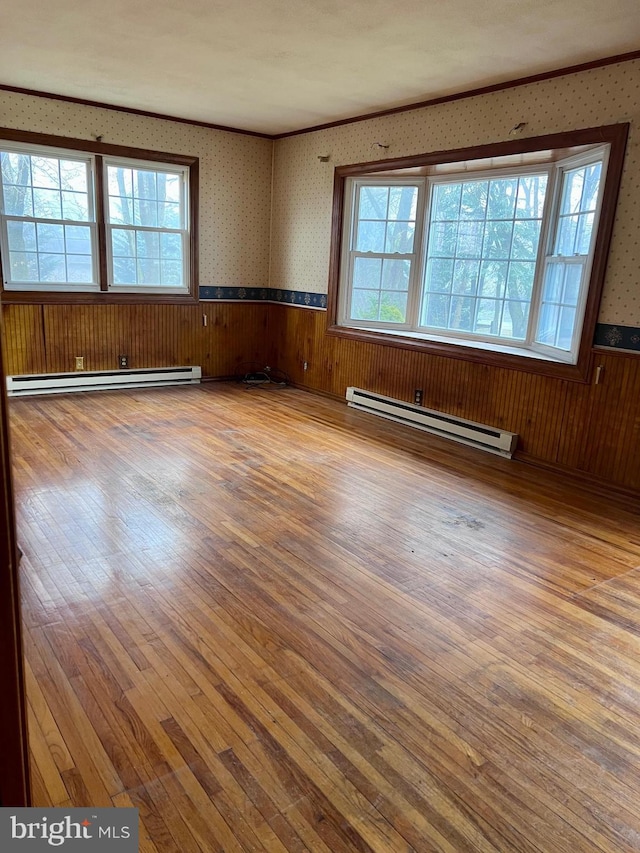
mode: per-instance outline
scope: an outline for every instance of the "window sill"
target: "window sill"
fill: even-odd
[[[27,291],[9,290],[3,289],[0,295],[2,304],[139,304],[195,304],[199,301],[192,293],[178,294],[147,293],[141,292],[94,291],[58,291],[54,292],[40,291]]]
[[[334,324],[327,327],[327,334],[332,336],[393,347],[420,351],[431,355],[462,360],[567,380],[585,383],[589,381],[590,348],[581,354],[577,364],[556,361],[545,355],[527,350],[501,345],[495,345],[485,342],[459,342],[444,338],[420,336],[412,332],[357,328]]]

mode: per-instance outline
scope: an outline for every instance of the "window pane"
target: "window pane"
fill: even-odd
[[[67,253],[91,255],[91,233],[89,227],[79,226],[74,226],[64,225],[65,235],[65,243]]]
[[[425,285],[425,289],[430,292],[443,292],[450,291],[452,286],[454,262],[453,260],[435,259],[431,259],[427,262]]]
[[[508,300],[504,304],[500,334],[503,337],[515,339],[525,339],[529,316],[530,302],[525,302],[512,300]]]
[[[61,193],[62,199],[62,204],[63,218],[78,221],[89,221],[88,198],[86,194],[76,192],[64,191]]]
[[[451,257],[455,257],[458,229],[458,222],[434,222],[430,234],[430,251],[431,257],[446,256]]]
[[[161,263],[161,284],[173,286],[181,286],[183,282],[183,277],[182,262],[174,260],[163,261]]]
[[[535,261],[537,256],[540,234],[541,222],[534,220],[521,220],[514,223],[512,242],[511,257],[515,259],[528,260]]]
[[[112,229],[112,253],[114,257],[136,257],[136,236],[135,231],[121,229]]]
[[[453,296],[451,302],[451,310],[449,324],[449,328],[455,330],[471,331],[472,327],[475,304],[475,299],[463,297]]]
[[[405,254],[413,252],[413,246],[415,227],[414,222],[404,222],[398,221],[387,223],[385,253],[401,253]]]
[[[2,152],[2,171],[4,202],[4,213],[13,216],[31,216],[43,219],[56,219],[89,220],[89,194],[87,162],[54,157]]]
[[[134,169],[132,170],[133,184],[133,193],[136,198],[148,200],[156,200],[157,196],[156,187],[156,183],[157,177],[155,172],[151,171]]]
[[[478,334],[520,339],[525,339],[540,239],[541,222],[548,177],[542,173],[523,176],[505,176],[492,179],[435,185],[427,243],[427,260],[424,285],[422,320],[427,325],[436,318],[442,329],[444,300],[431,302],[431,295],[450,290],[458,296],[451,301],[448,328]],[[457,198],[461,207],[458,221],[435,221],[436,215],[445,211],[451,217]],[[453,262],[442,256],[450,252]]]
[[[474,294],[477,289],[479,270],[479,261],[474,261],[460,260],[455,262],[453,281],[453,289],[455,293],[459,293]]]
[[[365,186],[360,188],[360,203],[359,207],[358,218],[363,219],[370,219],[385,220],[387,216],[387,212],[389,192],[389,188],[381,186]]]
[[[503,221],[490,221],[486,223],[483,251],[484,257],[498,259],[507,259],[510,257],[513,227],[513,222]]]
[[[19,186],[4,186],[3,190],[4,200],[4,210],[5,214],[15,216],[33,216],[33,206],[32,191],[31,187]]]
[[[543,214],[544,204],[546,196],[548,178],[546,174],[537,175],[521,176],[518,183],[518,191],[515,215],[517,219],[521,218],[530,219],[541,219]]]
[[[151,232],[143,231],[141,232],[136,232],[136,244],[137,256],[141,258],[160,258],[159,232]]]
[[[69,282],[78,283],[91,283],[93,279],[93,274],[91,261],[91,257],[84,255],[67,255],[67,273]]]
[[[507,296],[512,299],[531,299],[533,285],[535,274],[535,263],[513,262],[509,266],[509,271],[507,281]]]
[[[581,264],[571,264],[565,266],[564,273],[564,292],[562,298],[563,303],[573,306],[577,305],[582,277],[583,268]]]
[[[139,258],[137,263],[138,283],[143,284],[156,285],[160,283],[160,264],[159,259]]]
[[[1,157],[1,168],[3,184],[9,184],[27,186],[31,184],[31,159],[29,155],[9,152],[2,152]]]
[[[560,308],[559,317],[559,325],[556,345],[562,350],[570,351],[573,337],[576,315],[576,311],[575,307],[564,306]]]
[[[433,187],[433,196],[432,219],[437,220],[458,221],[460,212],[460,204],[462,188],[462,184],[440,184]]]
[[[132,170],[129,168],[108,166],[107,170],[108,180],[108,191],[110,195],[126,197],[133,197],[133,191]]]
[[[10,252],[10,263],[11,277],[12,281],[21,282],[36,282],[39,280],[37,254],[33,253],[19,252]]]
[[[87,164],[84,162],[65,160],[59,160],[60,178],[60,185],[63,190],[77,192],[87,194],[88,190],[87,179]]]
[[[482,250],[484,229],[484,222],[472,221],[461,221],[458,228],[457,249],[457,257],[480,258],[482,254]]]
[[[474,331],[479,334],[488,335],[495,335],[499,334],[501,323],[501,319],[503,304],[502,300],[494,299],[480,299],[478,302],[476,318],[474,324]]]
[[[510,220],[513,218],[518,188],[518,178],[503,180],[492,180],[489,185],[489,193],[487,211],[487,218],[495,220]]]
[[[549,303],[543,303],[541,309],[538,325],[538,331],[536,339],[539,343],[547,344],[551,346],[555,345],[559,311],[559,306]]]
[[[553,253],[560,256],[585,255],[589,253],[595,217],[594,213],[597,203],[602,167],[602,162],[566,171],[563,176],[560,210]]]
[[[45,188],[60,188],[59,163],[58,159],[45,157],[32,156],[32,182],[34,187]]]
[[[114,283],[121,285],[135,285],[137,282],[135,258],[114,257],[113,266]]]
[[[382,289],[387,290],[391,290],[408,291],[411,262],[407,260],[384,259],[382,270]]]
[[[354,260],[354,288],[378,289],[380,286],[382,263],[381,259],[375,258],[361,258],[359,257]]]
[[[183,246],[182,235],[169,233],[161,233],[160,236],[161,257],[165,259],[181,259],[183,254]],[[365,260],[369,259],[361,259]]]
[[[360,221],[358,224],[358,230],[356,250],[363,252],[371,251],[380,253],[384,253],[386,223],[384,221],[380,222],[368,221]]]
[[[589,252],[594,223],[595,213],[587,213],[579,216],[577,230],[575,252],[579,254],[587,255]]]
[[[36,238],[35,223],[16,221],[7,221],[8,243],[10,251],[18,252],[29,251],[27,252],[36,251],[37,247],[36,242]]]
[[[33,191],[34,216],[39,218],[58,219],[62,219],[61,196],[59,190],[43,189],[34,188]]]
[[[158,201],[177,202],[181,202],[181,182],[179,176],[175,175],[167,174],[164,181],[158,185]]]
[[[393,292],[382,291],[380,301],[380,311],[378,319],[383,322],[396,323],[406,323],[406,317],[407,293]]]
[[[483,296],[500,297],[504,296],[504,290],[509,267],[509,263],[502,261],[485,261],[481,263],[480,272],[480,292]]]
[[[64,238],[64,227],[61,225],[37,223],[37,236],[38,250],[41,252],[47,252],[64,253],[65,249]]]
[[[55,282],[62,283],[67,281],[65,259],[64,254],[44,254],[40,253],[38,256],[40,275],[40,281],[47,282]]]
[[[556,248],[555,254],[562,256],[572,256],[575,252],[576,237],[579,215],[571,215],[563,217],[559,220]]]
[[[435,328],[448,329],[450,298],[447,294],[438,294],[430,293],[427,297],[424,304],[423,309],[421,325]]]
[[[180,205],[176,203],[170,202],[168,203],[158,203],[157,208],[157,219],[159,227],[172,228],[181,228],[182,225],[180,217]]]
[[[155,201],[151,201],[144,199],[134,198],[134,224],[149,227],[157,227],[157,205]]]
[[[372,320],[378,318],[379,308],[380,291],[352,290],[352,292],[351,318],[355,320]]]
[[[418,189],[416,186],[392,186],[389,192],[389,199],[388,220],[415,220],[417,207]]]
[[[543,291],[543,299],[547,302],[558,302],[562,299],[563,285],[563,281],[565,265],[560,263],[549,263],[547,267]]]
[[[485,218],[488,199],[488,181],[475,181],[462,184],[462,192],[460,214],[460,219],[477,219],[481,220]]]
[[[109,221],[114,224],[133,224],[132,204],[130,200],[123,197],[109,196]]]
[[[182,234],[168,234],[157,231],[112,228],[111,233],[114,284],[123,285],[162,285],[183,287],[184,282]]]

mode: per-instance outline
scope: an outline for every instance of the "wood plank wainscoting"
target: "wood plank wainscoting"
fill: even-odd
[[[116,369],[118,354],[129,354],[131,368],[200,364],[206,377],[234,376],[243,362],[267,363],[286,371],[296,385],[343,399],[348,384],[411,401],[415,387],[423,389],[425,406],[507,429],[520,435],[518,458],[580,473],[635,492],[640,492],[640,357],[601,350],[595,353],[594,366],[602,366],[600,383],[582,384],[374,344],[349,341],[325,335],[326,312],[276,304],[208,302],[187,306],[161,305],[4,305],[4,356],[7,374],[18,374],[73,371],[75,355],[84,355],[86,370]],[[202,325],[202,315],[207,314],[208,326]]]
[[[204,376],[217,377],[235,375],[241,363],[263,360],[269,306],[265,303],[222,303],[204,302],[185,306],[144,304],[128,305],[58,305],[18,304],[3,306],[5,371],[9,375],[74,371],[76,356],[85,356],[85,370],[117,369],[119,354],[128,354],[130,368],[163,367],[182,365],[201,365]],[[203,314],[207,314],[207,326],[203,325]]]
[[[424,406],[513,431],[520,436],[516,457],[556,468],[573,471],[633,492],[640,491],[640,356],[596,350],[593,365],[602,367],[599,384],[584,384],[381,345],[343,339],[325,335],[326,312],[275,304],[271,306],[269,331],[270,363],[286,371],[296,385],[344,399],[346,387],[352,385],[411,402],[415,388],[422,388]]]

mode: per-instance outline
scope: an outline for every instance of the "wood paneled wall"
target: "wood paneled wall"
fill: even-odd
[[[423,389],[424,406],[513,431],[519,434],[518,457],[573,471],[640,492],[640,356],[596,351],[593,368],[601,365],[600,382],[587,385],[376,344],[363,343],[325,335],[326,312],[272,304],[269,330],[270,364],[286,371],[295,384],[343,398],[348,384],[411,402],[415,388]]]
[[[85,356],[85,370],[117,369],[119,354],[128,354],[130,368],[188,365],[201,365],[204,376],[218,377],[236,374],[240,363],[263,360],[269,305],[256,303],[202,303],[185,306],[165,305],[7,305],[3,307],[3,349],[6,373],[10,375],[75,371],[75,356]],[[206,313],[208,326],[202,325]]]
[[[325,336],[326,312],[265,303],[202,303],[188,306],[160,305],[12,305],[3,307],[3,352],[6,372],[11,375],[74,371],[76,356],[84,356],[86,370],[116,369],[118,354],[128,354],[132,368],[201,364],[204,377],[225,377],[242,371],[243,362],[267,363],[287,372],[294,384],[343,398],[349,384],[412,402],[414,389],[421,387],[425,406],[514,431],[519,435],[518,455],[524,459],[575,471],[640,493],[640,357],[600,351],[595,354],[594,367],[602,365],[601,382],[587,385],[374,344]]]

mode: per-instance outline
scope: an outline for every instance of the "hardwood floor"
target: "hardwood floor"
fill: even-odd
[[[134,805],[140,809],[143,851],[449,851],[511,851],[557,853],[640,851],[640,542],[638,505],[590,492],[560,477],[381,421],[300,391],[212,384],[198,387],[12,400],[11,407],[23,594],[34,795],[36,805]]]

